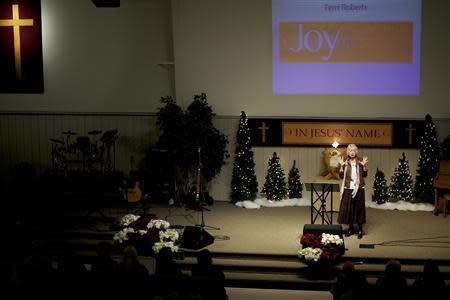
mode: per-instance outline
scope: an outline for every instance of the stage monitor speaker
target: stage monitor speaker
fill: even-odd
[[[341,238],[343,235],[342,230],[342,226],[339,224],[305,224],[303,228],[303,234],[308,233],[316,233],[316,232],[333,234],[335,235],[339,235]]]
[[[197,226],[186,226],[182,235],[181,248],[191,249],[196,250],[206,247],[214,242],[214,237],[206,231],[203,227]]]
[[[310,233],[326,233],[330,234],[337,235],[344,241],[344,239],[342,227],[340,224],[305,224],[303,228],[303,234]],[[345,241],[340,249],[341,248],[342,253],[346,252],[345,251]]]

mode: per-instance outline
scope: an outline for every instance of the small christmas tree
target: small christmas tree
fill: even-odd
[[[285,198],[287,193],[285,178],[284,170],[282,169],[280,164],[280,160],[275,151],[273,157],[269,160],[267,173],[262,191],[266,196],[267,200],[274,200],[279,201]]]
[[[424,131],[420,141],[420,151],[417,172],[414,189],[415,201],[422,202],[434,203],[434,194],[433,181],[437,174],[439,166],[440,154],[439,144],[437,140],[436,129],[431,117],[428,113],[425,119]]]
[[[231,189],[231,199],[233,203],[246,200],[255,200],[258,189],[258,184],[254,169],[255,165],[254,160],[254,154],[251,150],[251,139],[246,114],[242,111],[241,113],[239,126],[236,137],[236,142],[234,162],[232,174]]]
[[[378,167],[376,172],[373,186],[373,190],[372,201],[376,202],[378,204],[382,204],[384,203],[388,200],[389,196],[388,191],[387,182],[385,178],[385,174],[380,170],[379,171]]]
[[[402,153],[402,157],[399,161],[398,167],[396,168],[392,177],[391,178],[391,184],[389,190],[389,202],[396,202],[400,200],[407,201],[411,202],[414,198],[413,187],[413,181],[412,176],[410,172],[408,161],[406,159],[405,153]]]
[[[297,198],[302,198],[303,184],[302,185],[299,169],[295,166],[296,162],[294,159],[293,165],[289,172],[288,181],[288,194],[290,199]]]

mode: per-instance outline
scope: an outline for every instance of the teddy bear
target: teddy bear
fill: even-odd
[[[334,179],[338,180],[340,179],[339,175],[340,163],[339,164],[340,157],[342,157],[344,153],[344,150],[341,150],[337,148],[327,148],[323,150],[322,162],[325,167],[325,171],[321,174],[328,180]]]

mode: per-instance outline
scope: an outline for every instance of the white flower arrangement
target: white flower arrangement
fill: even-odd
[[[164,220],[160,219],[153,219],[155,220],[151,220],[147,225],[147,228],[167,229],[170,227],[170,223]]]
[[[167,229],[167,230],[159,232],[159,236],[161,241],[170,241],[174,242],[178,240],[179,236],[179,232],[174,229]]]
[[[130,214],[126,214],[125,217],[124,215],[120,221],[120,224],[123,226],[127,226],[134,222],[141,217],[136,215]]]
[[[322,252],[322,249],[318,248],[307,247],[298,251],[299,257],[305,257],[303,258],[307,261],[315,260],[313,261],[318,261],[321,256]]]
[[[331,245],[329,244],[342,245],[343,243],[343,239],[338,236],[340,235],[335,235],[326,233],[322,233],[322,237],[321,242],[323,245]]]
[[[133,233],[135,232],[133,228],[129,227],[127,227],[118,232],[114,235],[113,239],[118,242],[121,243],[124,241],[129,239],[128,237],[128,233]]]
[[[127,214],[121,218],[120,223],[124,228],[115,234],[113,238],[115,242],[123,245],[125,241],[128,243],[135,244],[148,252],[149,249],[153,250],[154,254],[159,253],[161,248],[168,247],[174,252],[178,252],[178,247],[176,243],[179,238],[179,234],[177,230],[170,228],[170,223],[164,220],[156,218],[152,215],[139,216],[131,214]]]
[[[152,249],[156,255],[159,251],[163,248],[167,248],[166,247],[170,248],[172,252],[178,252],[178,246],[175,246],[175,244],[173,241],[165,242],[164,242],[160,241],[162,242],[157,242],[153,245]]]

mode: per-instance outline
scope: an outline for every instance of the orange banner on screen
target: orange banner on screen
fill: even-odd
[[[413,54],[413,22],[281,22],[279,27],[280,33],[280,63],[299,62],[360,62],[375,63],[411,63]]]
[[[393,123],[352,123],[330,122],[282,122],[282,144],[287,145],[331,145],[335,140],[340,144],[346,144],[354,143],[360,145],[383,146],[392,146],[393,142]]]

